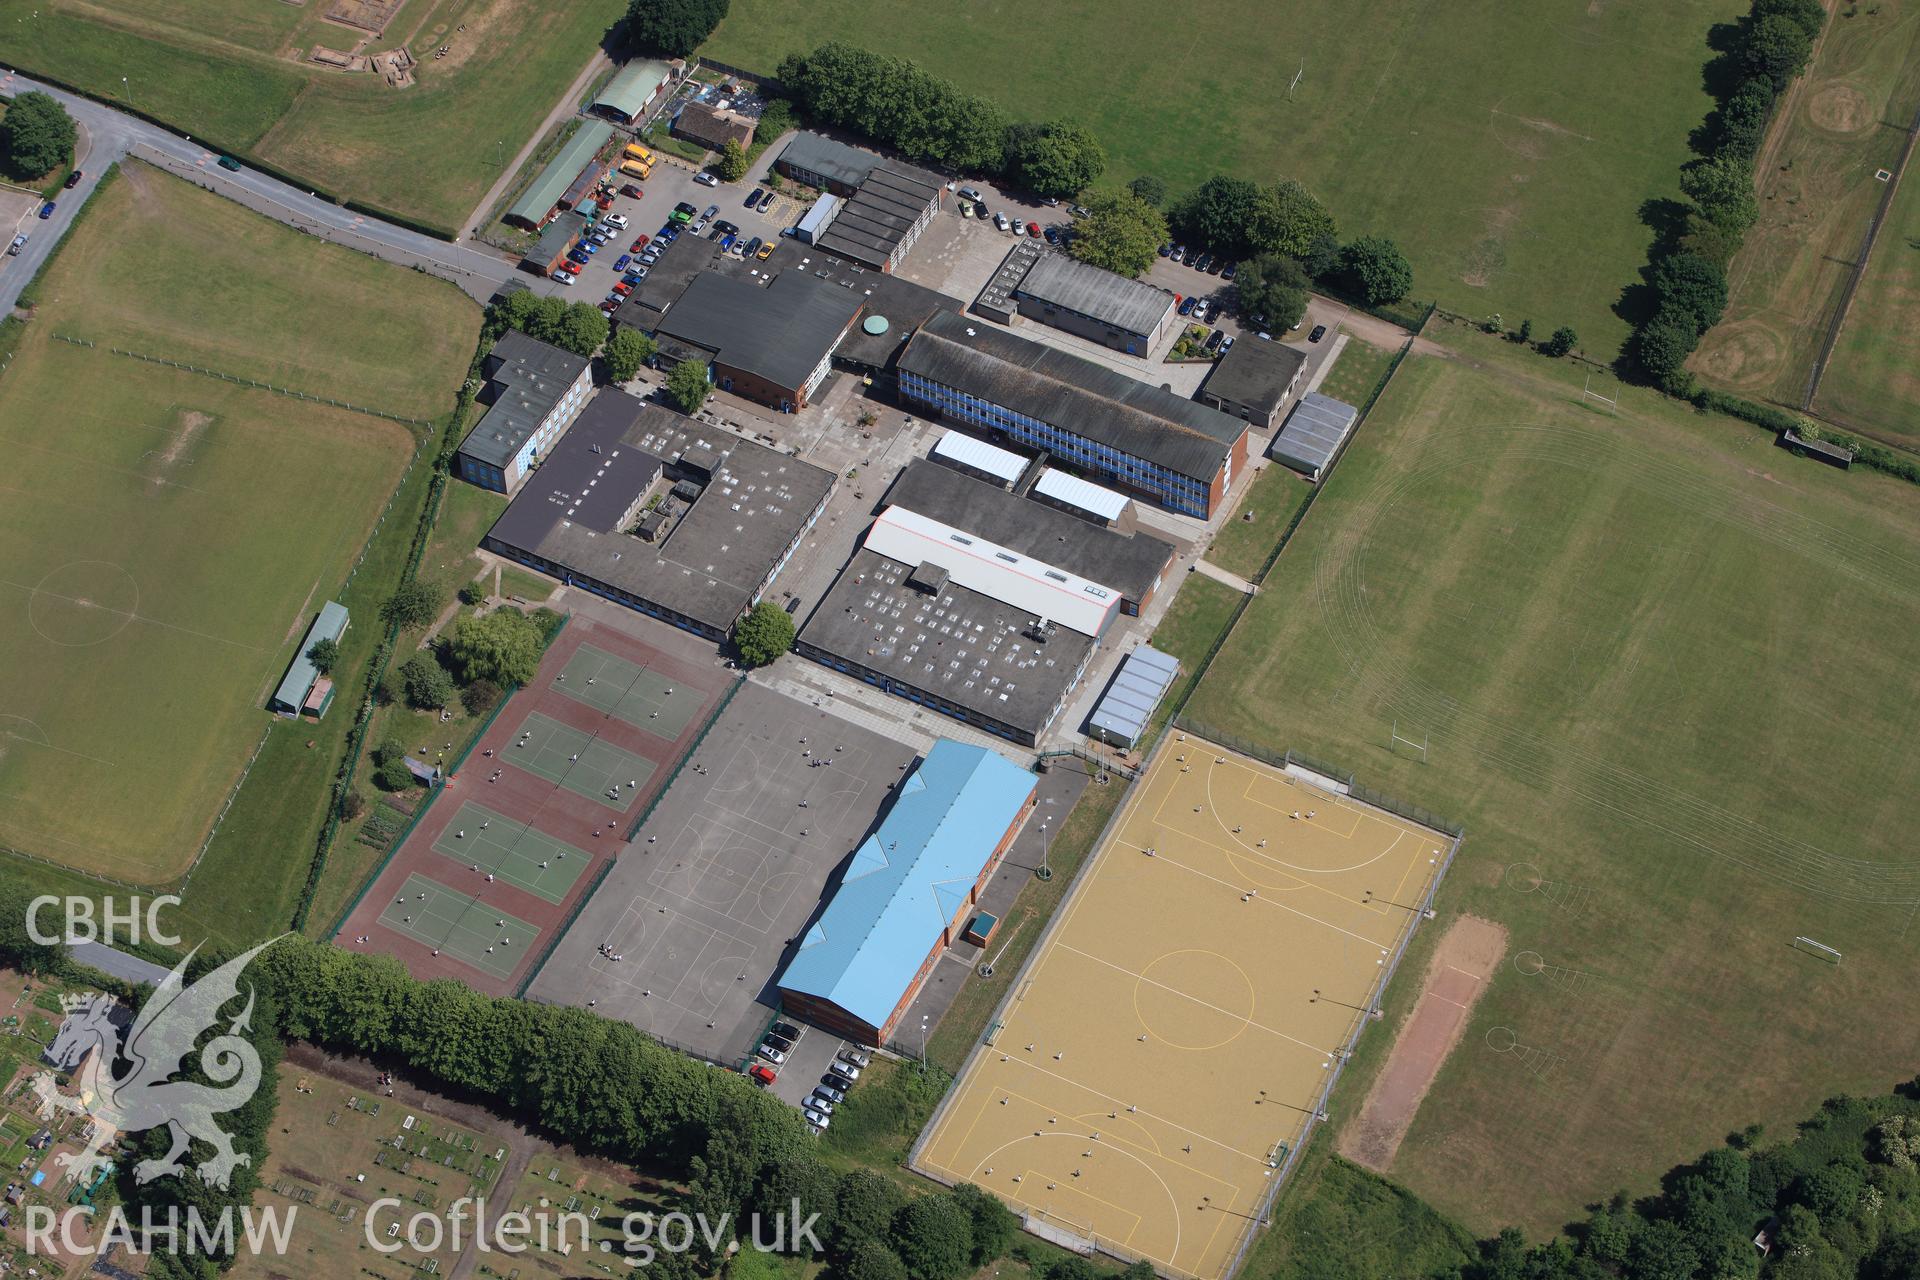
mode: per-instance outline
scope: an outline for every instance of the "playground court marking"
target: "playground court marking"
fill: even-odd
[[[529,923],[506,914],[476,896],[460,892],[418,873],[409,875],[394,899],[383,906],[378,923],[433,949],[452,955],[497,979],[507,979],[536,942],[542,931]]]

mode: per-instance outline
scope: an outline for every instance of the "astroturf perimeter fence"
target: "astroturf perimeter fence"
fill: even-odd
[[[513,993],[515,998],[523,998],[550,959],[558,944],[596,893],[613,868],[618,857],[618,853],[604,861],[565,916],[552,928],[544,944]],[[625,833],[624,841],[630,843],[664,798],[679,775],[745,681],[737,678],[723,693],[677,762]],[[682,1046],[669,1044],[674,1048],[690,1053]]]

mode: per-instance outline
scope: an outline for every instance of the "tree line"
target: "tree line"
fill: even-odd
[[[1782,93],[1806,68],[1827,16],[1822,0],[1757,0],[1733,30],[1725,52],[1708,65],[1707,78],[1719,103],[1695,136],[1700,155],[1682,170],[1680,186],[1689,203],[1678,218],[1664,224],[1645,272],[1652,299],[1629,347],[1633,361],[1649,380],[1671,395],[1695,400],[1700,388],[1684,363],[1722,316],[1728,299],[1727,268],[1759,214],[1755,189],[1755,161]]]

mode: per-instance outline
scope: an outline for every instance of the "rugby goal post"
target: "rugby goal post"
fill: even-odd
[[[1594,401],[1606,406],[1609,413],[1617,417],[1617,397],[1610,397],[1592,389],[1591,385],[1592,373],[1588,371],[1583,388],[1583,401]]]
[[[1842,951],[1803,935],[1796,936],[1792,944],[1795,949],[1838,966],[1843,960]]]

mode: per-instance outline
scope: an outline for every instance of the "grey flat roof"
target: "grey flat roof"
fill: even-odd
[[[1055,250],[1040,253],[1014,291],[1017,296],[1050,304],[1092,318],[1129,334],[1151,335],[1175,304],[1173,295],[1167,291],[1082,262]]]
[[[921,214],[938,199],[943,185],[934,175],[911,167],[884,161],[876,165],[854,195],[847,198],[824,231],[815,236],[817,246],[868,266],[878,267],[885,263],[904,241]]]
[[[1357,410],[1352,406],[1316,393],[1308,393],[1294,408],[1269,447],[1269,456],[1302,470],[1317,473],[1330,462],[1352,429],[1357,417]]]
[[[550,262],[575,243],[588,225],[583,214],[569,210],[561,213],[543,229],[539,237],[526,257],[544,264]]]
[[[1202,391],[1226,401],[1258,408],[1270,413],[1283,401],[1292,382],[1306,362],[1306,353],[1280,343],[1255,339],[1237,341],[1214,365],[1203,384]]]
[[[716,360],[760,376],[783,389],[801,387],[860,310],[864,300],[859,293],[800,274],[784,271],[766,286],[743,277],[715,272],[698,274],[656,328],[659,333],[715,353]]]
[[[615,313],[616,323],[653,332],[663,316],[682,297],[693,280],[713,265],[720,252],[718,242],[709,239],[682,234],[667,245],[645,279],[635,287]]]
[[[948,581],[935,597],[905,584],[917,567],[900,564],[862,546],[815,610],[801,636],[803,645],[883,674],[963,708],[1036,735],[1047,725],[1095,644],[1092,638],[1058,626],[1044,646],[1021,633],[1035,622],[1033,615]]]
[[[867,269],[822,253],[812,252],[810,247],[785,236],[779,239],[775,255],[763,266],[787,274],[803,275],[831,284],[863,299],[868,316],[879,315],[888,320],[887,332],[878,335],[867,333],[861,325],[855,325],[841,342],[837,357],[878,369],[887,367],[914,332],[937,312],[960,313],[965,303],[894,274]]]
[[[1011,492],[925,458],[912,460],[887,492],[882,503],[899,506],[1081,577],[1113,587],[1136,601],[1150,589],[1176,553],[1173,544],[1143,533],[1123,534]]]
[[[511,461],[590,364],[589,359],[532,338],[517,330],[509,330],[497,341],[486,361],[489,371],[487,391],[495,398],[461,443],[460,453],[501,468]]]
[[[899,356],[899,368],[1067,430],[1192,478],[1210,482],[1248,426],[1243,421],[1085,359],[1012,334],[992,324],[947,312],[936,312]]]
[[[882,160],[878,155],[855,148],[817,133],[801,130],[781,151],[778,161],[796,168],[819,174],[850,186],[859,186]]]
[[[834,474],[611,387],[601,390],[487,534],[489,546],[528,554],[723,631],[731,625],[833,487]],[[651,456],[671,472],[682,455],[705,448],[718,458],[705,490],[681,514],[664,540],[653,544],[623,532],[594,528],[594,520],[628,509],[646,486]],[[589,506],[569,519],[566,509],[617,449],[622,458],[595,484]]]

